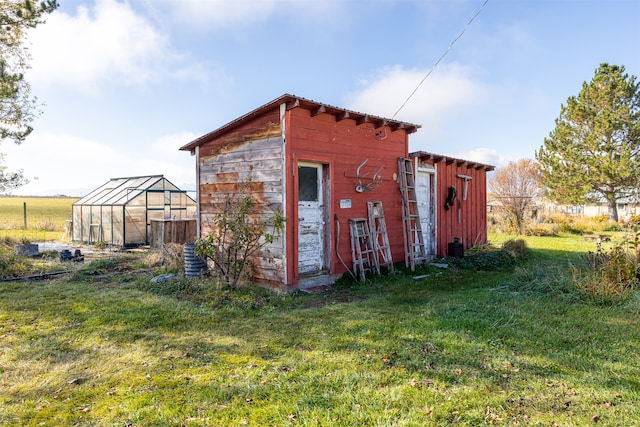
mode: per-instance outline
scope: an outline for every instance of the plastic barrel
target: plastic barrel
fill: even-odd
[[[184,244],[184,253],[185,275],[188,277],[199,277],[207,272],[207,265],[204,260],[198,257],[194,253],[194,249],[195,245],[193,243]]]

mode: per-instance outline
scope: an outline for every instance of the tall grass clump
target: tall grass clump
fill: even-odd
[[[174,243],[163,244],[162,248],[149,251],[140,261],[143,266],[147,268],[162,267],[168,272],[178,272],[184,270],[184,264],[183,245]]]
[[[597,251],[587,253],[587,261],[588,267],[584,269],[574,269],[573,273],[576,286],[591,298],[603,303],[614,303],[627,300],[640,286],[640,230],[637,224],[632,224],[622,240],[613,244],[610,249],[605,249],[598,242]]]
[[[0,279],[16,277],[26,274],[31,270],[31,264],[27,258],[16,255],[13,250],[14,245],[18,244],[18,242],[12,239],[6,238],[2,238],[0,241]]]
[[[4,249],[0,249],[0,279],[4,279],[8,278],[17,277],[27,274],[31,269],[31,265],[23,257],[19,257],[11,251]]]
[[[521,293],[531,296],[534,295],[542,295],[568,303],[582,301],[582,292],[578,292],[571,275],[566,268],[559,266],[524,265],[515,267],[514,274],[509,284],[509,289]]]

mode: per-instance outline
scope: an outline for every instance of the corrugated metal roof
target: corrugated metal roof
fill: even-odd
[[[375,127],[390,126],[393,130],[400,129],[405,129],[407,133],[415,133],[421,126],[419,125],[367,114],[325,104],[293,95],[285,94],[226,124],[221,127],[198,138],[180,148],[180,150],[188,151],[192,151],[198,146],[228,132],[241,125],[247,121],[259,116],[281,104],[285,103],[287,110],[300,107],[311,110],[316,114],[324,113],[334,115],[338,120],[351,119],[355,120],[359,123],[374,123]]]

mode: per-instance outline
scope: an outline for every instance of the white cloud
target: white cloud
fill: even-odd
[[[459,153],[454,156],[464,160],[474,161],[488,165],[496,166],[500,166],[507,163],[509,161],[500,155],[495,149],[483,148],[477,148],[472,150]]]
[[[446,121],[456,115],[460,109],[479,104],[487,92],[484,87],[472,79],[469,69],[455,64],[440,64],[424,82],[397,115],[396,119],[423,125],[416,135],[412,135],[412,141],[425,141],[432,140],[439,136]],[[391,118],[401,106],[427,74],[428,70],[405,69],[400,65],[381,70],[373,79],[362,81],[362,89],[350,95],[346,101],[348,108],[381,116]]]
[[[137,14],[128,3],[123,3],[113,0],[98,0],[91,8],[83,5],[78,7],[76,15],[71,15],[58,11],[48,16],[46,24],[38,26],[30,35],[31,49],[33,59],[29,79],[35,84],[60,84],[94,91],[97,84],[106,81],[115,82],[122,85],[143,85],[161,76],[176,57],[171,51],[167,40],[148,20]]]
[[[301,22],[301,25],[323,25],[330,24],[344,17],[344,5],[349,2],[334,0],[329,2],[322,0],[228,0],[169,0],[169,4],[173,18],[182,24],[188,23],[189,28],[206,29],[229,29],[246,28],[269,20],[274,14],[280,14]]]
[[[25,174],[33,182],[11,193],[30,195],[49,195],[61,193],[77,196],[82,195],[113,178],[119,177],[162,174],[181,189],[188,190],[195,190],[195,160],[186,152],[178,151],[179,147],[192,140],[195,135],[188,133],[166,136],[151,143],[149,147],[131,144],[128,150],[117,150],[101,142],[77,137],[72,135],[46,132],[34,132],[25,143],[20,145],[10,144],[2,147],[7,156],[4,162],[9,169],[24,169]]]
[[[174,16],[180,21],[187,22],[191,25],[199,26],[230,27],[238,25],[245,26],[253,24],[260,21],[266,20],[272,13],[277,2],[276,0],[237,0],[233,1],[225,0],[209,0],[205,1],[197,0],[180,0],[171,2]]]

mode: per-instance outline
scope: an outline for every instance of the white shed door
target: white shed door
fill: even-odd
[[[324,220],[322,165],[313,163],[302,163],[298,164],[298,271],[299,275],[318,273],[324,269],[324,229],[325,225]]]
[[[418,209],[426,254],[433,256],[434,252],[435,225],[433,201],[433,179],[434,175],[432,170],[418,169],[416,184],[416,194],[418,205]]]

